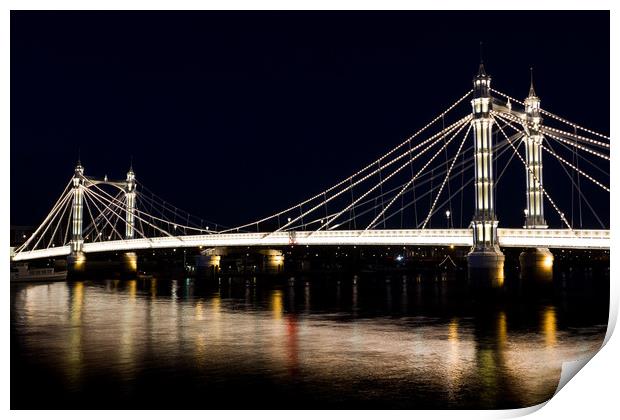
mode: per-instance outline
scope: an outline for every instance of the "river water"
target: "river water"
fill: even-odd
[[[609,279],[586,279],[558,286],[550,296],[532,298],[536,293],[514,293],[481,300],[466,291],[461,280],[392,276],[365,279],[300,279],[277,286],[265,279],[175,280],[165,278],[45,283],[11,285],[11,408],[475,408],[515,408],[533,405],[549,399],[557,388],[562,362],[592,356],[600,347],[606,330]]]

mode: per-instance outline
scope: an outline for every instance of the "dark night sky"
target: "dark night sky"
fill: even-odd
[[[469,89],[477,68],[479,40],[484,41],[484,58],[495,88],[521,99],[527,95],[530,65],[534,65],[537,90],[544,108],[603,133],[609,133],[609,12],[356,12],[328,13],[312,12],[11,12],[11,224],[36,224],[44,217],[73,172],[79,147],[87,174],[123,178],[132,154],[138,179],[161,196],[192,213],[230,225],[266,215],[328,187],[373,160],[418,129]],[[498,211],[502,226],[520,225],[525,190],[509,183],[498,195]],[[561,202],[566,202],[566,180],[544,173],[548,191]],[[608,221],[609,196],[595,194],[594,202]]]

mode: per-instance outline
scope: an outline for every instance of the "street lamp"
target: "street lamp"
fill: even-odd
[[[450,210],[446,210],[445,214],[447,219],[447,227],[450,228],[450,217],[451,213]]]

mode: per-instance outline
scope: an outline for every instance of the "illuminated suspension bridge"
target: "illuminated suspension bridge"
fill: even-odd
[[[481,63],[471,89],[426,125],[373,162],[327,189],[276,213],[239,226],[226,227],[190,214],[163,200],[137,180],[132,167],[123,181],[87,176],[80,162],[59,198],[38,228],[14,253],[11,260],[18,261],[67,256],[74,264],[92,253],[167,248],[204,247],[212,253],[215,247],[251,246],[268,248],[295,245],[450,245],[472,247],[467,259],[471,268],[503,269],[504,257],[500,247],[529,248],[531,261],[553,258],[549,248],[609,249],[610,232],[597,211],[596,196],[609,194],[610,137],[578,125],[541,108],[532,82],[528,95],[523,102],[491,88],[491,79]],[[522,167],[524,208],[522,227],[500,228],[496,210],[498,186],[512,162]],[[565,188],[570,188],[570,205],[556,200],[543,182],[543,162],[557,162],[558,173],[545,172],[546,176],[565,177]],[[583,217],[587,213],[596,224],[593,228],[583,228]],[[558,223],[557,228],[548,228],[546,209]],[[561,206],[570,206],[565,213]]]

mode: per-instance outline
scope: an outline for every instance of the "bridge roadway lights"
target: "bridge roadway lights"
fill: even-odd
[[[551,284],[553,277],[553,269],[554,257],[548,248],[528,248],[520,254],[519,259],[521,270],[521,278],[525,280],[532,280],[536,283],[541,284]]]
[[[70,273],[84,273],[86,269],[86,255],[82,252],[77,252],[67,255],[67,268]]]
[[[121,272],[124,274],[128,274],[133,275],[137,273],[137,264],[138,258],[136,252],[126,252],[121,254]]]
[[[504,283],[504,266],[505,256],[500,252],[491,249],[489,250],[478,250],[470,252],[467,256],[468,266],[468,273],[470,282],[474,288],[482,289],[495,288],[501,288]]]

